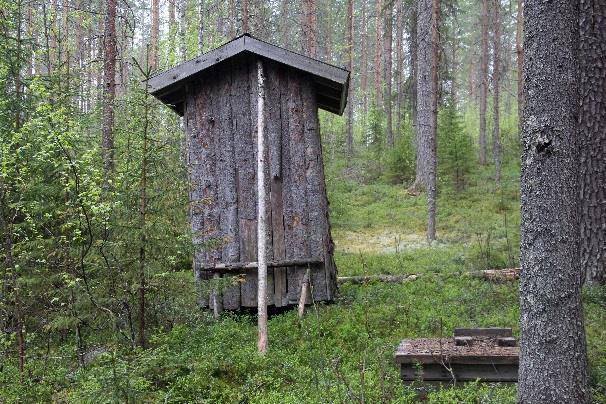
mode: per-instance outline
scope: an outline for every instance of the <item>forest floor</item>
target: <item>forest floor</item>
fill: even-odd
[[[456,193],[443,183],[438,204],[438,242],[428,247],[424,233],[426,216],[424,195],[411,195],[404,186],[373,183],[364,185],[329,175],[328,182],[332,228],[336,246],[336,260],[340,276],[368,274],[420,274],[416,280],[400,284],[371,283],[360,285],[343,284],[336,302],[308,308],[305,318],[300,322],[294,310],[272,315],[269,324],[269,353],[263,358],[256,353],[256,320],[252,314],[226,314],[217,322],[204,313],[192,315],[191,320],[168,330],[157,330],[150,340],[151,348],[142,351],[120,348],[100,356],[85,371],[67,367],[59,360],[48,359],[35,373],[27,396],[23,401],[100,402],[317,403],[385,402],[406,403],[417,402],[423,389],[419,385],[403,386],[393,357],[396,346],[404,338],[450,336],[455,327],[510,327],[519,335],[518,281],[495,283],[461,275],[468,270],[518,267],[519,223],[518,167],[506,167],[502,188],[498,189],[492,184],[490,168],[472,174],[463,193]],[[606,404],[606,288],[595,288],[584,291],[587,335],[594,401]],[[515,403],[516,385],[467,383],[453,388],[432,388],[425,398],[433,403]],[[5,374],[0,381],[13,389],[16,374]],[[9,389],[0,395],[0,401],[10,401]]]

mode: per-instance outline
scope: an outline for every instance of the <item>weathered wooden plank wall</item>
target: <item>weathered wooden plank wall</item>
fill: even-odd
[[[185,111],[191,186],[191,222],[195,243],[203,247],[194,255],[196,272],[215,263],[256,262],[256,220],[257,216],[256,173],[256,97],[257,77],[255,61],[244,57],[232,59],[188,84]],[[333,258],[318,120],[316,95],[312,77],[266,59],[264,63],[267,86],[265,128],[267,139],[266,158],[266,204],[271,207],[267,235],[267,260],[272,261],[300,259],[324,261],[324,265],[310,265],[313,299],[321,301],[332,300],[336,286],[336,276]],[[268,273],[268,304],[278,307],[297,303],[306,266],[269,268]],[[245,282],[223,289],[222,301],[225,308],[231,310],[241,307],[256,307],[256,268],[240,270]],[[208,279],[212,274],[198,273],[199,278]],[[234,276],[235,272],[226,272],[223,276]],[[307,295],[307,303],[311,303],[311,295]]]

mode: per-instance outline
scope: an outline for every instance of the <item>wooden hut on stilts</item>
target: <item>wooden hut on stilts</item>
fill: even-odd
[[[349,72],[345,70],[267,43],[245,34],[216,49],[152,77],[148,82],[150,92],[184,118],[190,179],[191,224],[195,246],[194,269],[197,279],[235,277],[220,294],[211,294],[211,304],[230,310],[257,306],[257,169],[257,62],[261,61],[265,77],[264,139],[265,143],[264,196],[267,208],[266,244],[268,304],[280,307],[299,303],[303,280],[308,272],[310,289],[305,301],[332,301],[336,291],[336,271],[333,256],[318,118],[318,108],[342,115],[347,98]]]

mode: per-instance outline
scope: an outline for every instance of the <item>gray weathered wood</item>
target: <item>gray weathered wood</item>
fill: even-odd
[[[226,272],[250,269],[257,269],[257,264],[256,260],[251,262],[244,262],[222,263],[204,266],[202,270],[209,271]],[[323,260],[319,258],[305,258],[303,259],[288,259],[268,261],[267,264],[268,267],[301,266],[314,265],[319,265],[323,263]],[[243,237],[250,237],[247,235],[243,235]]]
[[[314,88],[321,98],[320,107],[334,113],[341,115],[347,102],[347,92],[349,81],[349,72],[344,69],[304,56],[257,39],[247,35],[243,35],[213,50],[166,71],[153,76],[149,79],[150,93],[173,108],[180,115],[184,114],[185,85],[203,72],[218,68],[217,65],[230,59],[240,58],[250,53],[289,67],[300,73],[306,73],[313,76]]]
[[[512,328],[494,328],[455,328],[454,332],[454,336],[488,337],[513,337]]]
[[[401,377],[403,381],[439,381],[448,383],[457,382],[474,381],[478,378],[480,382],[517,382],[518,374],[518,365],[512,364],[480,364],[474,365],[456,364],[452,365],[432,364],[422,366],[420,370],[415,364],[407,364],[401,366]]]

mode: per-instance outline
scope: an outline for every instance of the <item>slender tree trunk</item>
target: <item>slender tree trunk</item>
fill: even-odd
[[[606,284],[606,132],[606,50],[606,3],[598,0],[580,0],[580,60],[582,107],[580,112],[581,152],[581,264],[588,283]]]
[[[282,17],[280,23],[280,33],[281,45],[287,48],[290,46],[289,29],[288,13],[289,7],[289,0],[282,0],[281,4],[280,13]]]
[[[436,177],[437,164],[436,149],[437,111],[438,82],[437,75],[439,44],[438,28],[440,11],[439,0],[419,0],[417,18],[418,62],[417,95],[418,144],[417,151],[417,175],[415,186],[427,190],[428,210],[428,219],[427,238],[430,243],[436,239],[436,227],[435,223],[437,190]]]
[[[524,82],[523,73],[523,62],[524,58],[523,45],[523,26],[524,22],[523,11],[523,0],[517,0],[517,10],[516,33],[516,44],[517,78],[517,94],[518,116],[518,131],[520,135],[522,131],[521,122],[522,122],[523,100],[523,86]]]
[[[486,121],[488,82],[488,55],[489,51],[488,46],[488,0],[481,0],[481,43],[480,78],[480,90],[479,135],[479,161],[481,165],[485,165],[487,162],[487,144]]]
[[[579,29],[579,2],[575,0],[526,0],[524,7],[524,38],[526,57],[524,69],[524,100],[522,146],[521,201],[521,269],[520,292],[521,327],[518,396],[520,403],[589,403],[589,392],[586,348],[581,295],[580,233],[579,224],[579,143],[578,129],[579,103],[578,67]]]
[[[347,3],[347,67],[350,72],[350,80],[353,80],[353,54],[354,50],[353,35],[354,26],[353,11],[353,0],[348,0]],[[346,152],[348,157],[353,157],[353,107],[354,109],[353,100],[354,100],[353,93],[354,86],[350,86],[350,89],[348,95],[346,141]]]
[[[113,111],[116,87],[115,80],[116,58],[116,38],[115,34],[116,6],[116,0],[106,0],[106,6],[107,6],[105,19],[104,38],[103,93],[102,124],[102,145],[104,166],[106,177],[113,170],[114,164],[114,145],[113,132],[114,116]]]
[[[365,125],[368,112],[368,29],[367,6],[366,0],[362,0],[362,14],[360,30],[361,34],[361,52],[362,54],[360,83],[362,99],[363,115],[364,125]]]
[[[402,84],[404,75],[403,68],[404,70],[403,61],[403,36],[404,32],[403,11],[403,1],[401,0],[397,2],[397,7],[396,11],[397,15],[396,24],[396,67],[395,71],[396,83],[396,136],[400,136],[401,130],[402,111],[401,111],[403,91],[402,90]]]
[[[258,78],[257,132],[257,205],[258,209],[257,230],[258,281],[258,349],[260,353],[266,353],[268,344],[267,315],[267,273],[266,250],[266,234],[267,216],[265,190],[265,164],[264,123],[264,117],[265,79],[262,62],[257,60]]]
[[[417,150],[417,174],[419,171],[419,167],[418,140],[419,132],[418,134],[417,109],[417,95],[418,73],[418,50],[417,19],[418,0],[412,0],[412,7],[410,19],[410,60],[411,66],[410,89],[411,118],[413,129],[413,136],[415,147]]]
[[[316,0],[303,0],[303,15],[304,19],[303,23],[304,27],[305,53],[314,59],[317,55],[317,34],[318,30],[317,25],[317,7]]]
[[[381,103],[381,63],[382,43],[381,36],[383,31],[382,16],[382,10],[383,0],[376,0],[375,17],[375,28],[376,32],[375,41],[374,70],[374,84],[375,106],[378,107]]]
[[[249,21],[249,1],[247,0],[241,0],[241,7],[242,29],[242,33],[248,33],[250,32]]]
[[[500,129],[500,43],[501,38],[500,31],[501,20],[500,19],[500,0],[494,0],[493,5],[493,25],[494,29],[493,38],[493,109],[493,154],[495,166],[495,180],[497,184],[500,184],[501,178],[501,152]]]
[[[384,35],[384,81],[385,85],[384,104],[384,108],[386,116],[386,142],[389,147],[393,146],[394,142],[393,129],[392,102],[392,52],[393,30],[393,2],[389,2],[385,5],[384,14],[385,12]]]

